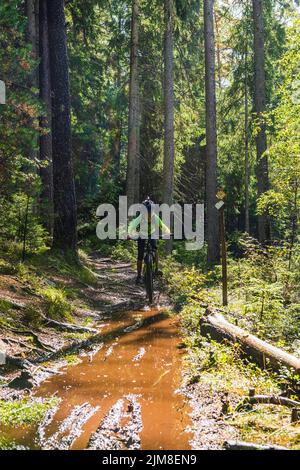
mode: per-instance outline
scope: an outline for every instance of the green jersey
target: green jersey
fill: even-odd
[[[128,228],[128,233],[131,237],[134,234],[138,233],[140,237],[147,238],[155,233],[159,234],[160,229],[163,235],[169,235],[170,231],[169,229],[156,214],[153,215],[150,222],[148,220],[145,224],[142,219],[143,215],[141,214],[131,221]],[[148,226],[148,230],[145,231],[144,225]]]

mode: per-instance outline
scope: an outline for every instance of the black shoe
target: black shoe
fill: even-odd
[[[144,282],[141,276],[138,276],[136,279],[136,285],[140,285],[140,286],[144,285]]]

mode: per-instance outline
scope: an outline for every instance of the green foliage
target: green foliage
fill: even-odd
[[[33,265],[33,267],[42,271],[55,271],[56,273],[60,273],[64,276],[72,278],[86,284],[93,285],[96,283],[96,276],[90,268],[89,269],[87,256],[83,250],[79,250],[79,259],[74,259],[73,255],[68,255],[68,253],[62,254],[61,252],[52,250],[51,252],[43,252],[38,255],[35,255],[29,258],[28,263]]]
[[[0,258],[0,274],[13,274],[15,270],[14,266],[12,264],[5,260]]]
[[[207,305],[215,300],[219,297],[217,279],[219,279],[219,275],[218,271],[203,272],[194,266],[188,266],[178,263],[172,257],[162,260],[163,273],[169,294],[178,308],[191,303],[194,305]]]
[[[10,2],[1,2],[0,9],[0,46],[1,78],[7,84],[7,104],[0,107],[0,134],[1,138],[0,151],[0,238],[21,241],[25,217],[24,213],[25,201],[30,197],[28,240],[34,249],[44,242],[44,234],[33,212],[33,199],[37,196],[39,188],[39,179],[37,173],[37,160],[33,158],[32,153],[38,141],[39,129],[38,118],[42,113],[42,108],[39,102],[37,90],[29,86],[31,73],[37,64],[32,55],[31,48],[26,44],[25,35],[26,20],[22,15],[22,0],[14,0]]]
[[[4,299],[0,299],[0,312],[3,313],[9,313],[12,308],[12,303],[9,301]]]
[[[9,439],[5,437],[1,437],[0,440],[0,450],[15,450],[17,446],[17,444]]]
[[[44,399],[36,398],[25,398],[25,399],[10,401],[0,400],[0,424],[7,426],[21,426],[39,423],[44,417],[47,411],[57,406],[59,399],[55,398]]]
[[[70,355],[72,354],[65,356],[65,360],[66,360],[68,365],[75,365],[81,362],[81,359],[76,355]]]
[[[245,327],[255,334],[272,341],[283,347],[290,348],[298,354],[299,348],[299,332],[300,305],[299,246],[294,253],[294,261],[290,262],[290,246],[278,246],[263,248],[247,237],[243,242],[243,247],[246,252],[244,258],[237,260],[231,259],[229,267],[229,292],[231,296],[230,300],[229,315],[235,316],[239,311],[240,325]]]
[[[260,204],[262,208],[266,207],[271,210],[275,220],[274,224],[280,236],[285,236],[289,238],[295,238],[295,231],[299,236],[299,229],[297,222],[299,218],[300,202],[299,180],[300,170],[300,138],[299,134],[300,120],[300,46],[300,19],[298,15],[288,30],[287,39],[287,50],[278,63],[278,80],[280,84],[277,90],[277,98],[278,104],[269,117],[272,124],[271,130],[273,137],[269,151],[270,171],[273,188],[261,199]]]
[[[111,250],[111,256],[113,259],[131,262],[134,262],[136,259],[136,242],[132,241],[126,241],[124,242],[119,242],[114,245]]]
[[[43,321],[43,318],[41,312],[33,306],[28,305],[30,306],[27,306],[24,312],[24,321],[26,325],[31,325],[33,328],[38,329],[41,325]]]
[[[72,319],[72,307],[70,303],[69,303],[63,290],[52,287],[44,288],[40,292],[44,299],[46,304],[47,316],[55,320],[67,319],[71,321]]]

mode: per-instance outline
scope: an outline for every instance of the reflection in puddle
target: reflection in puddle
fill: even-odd
[[[56,393],[61,400],[58,410],[46,417],[43,424],[38,427],[28,427],[24,429],[14,429],[9,434],[17,443],[31,448],[66,449],[153,449],[189,449],[190,435],[185,431],[189,424],[187,407],[182,396],[176,392],[180,384],[181,353],[177,346],[179,342],[176,320],[157,310],[148,310],[140,312],[129,312],[105,327],[105,346],[85,357],[79,364],[66,368],[63,374],[54,376],[42,384],[35,392],[36,396],[50,396]]]

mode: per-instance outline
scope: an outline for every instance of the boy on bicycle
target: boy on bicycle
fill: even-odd
[[[154,234],[160,229],[164,235],[170,235],[170,231],[168,227],[163,223],[160,217],[151,210],[151,206],[155,203],[148,197],[142,204],[146,207],[148,216],[147,224],[148,228],[147,233],[138,232],[142,235],[138,238],[138,246],[137,269],[137,273],[136,284],[139,285],[143,284],[142,273],[142,269],[145,249],[147,240],[150,235],[150,241],[155,257],[155,274],[159,274],[158,263],[159,262],[157,246],[157,238],[154,238]],[[142,227],[143,214],[141,214],[130,222],[128,229],[129,237],[132,233],[136,233],[137,227]]]

